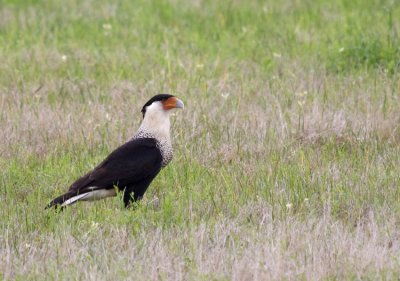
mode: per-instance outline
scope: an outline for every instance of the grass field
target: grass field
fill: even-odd
[[[205,1],[127,1],[81,0],[51,1],[0,0],[0,279],[33,280],[397,280],[400,270],[400,4],[396,1],[361,0]],[[186,108],[172,117],[172,131],[175,155],[170,165],[161,172],[134,210],[125,210],[120,198],[77,204],[61,213],[45,211],[44,206],[53,198],[64,192],[72,181],[95,166],[111,151],[133,135],[141,121],[140,107],[152,96],[162,92],[174,93],[185,102]]]

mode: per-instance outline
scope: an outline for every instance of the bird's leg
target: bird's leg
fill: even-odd
[[[126,187],[124,190],[123,196],[123,200],[124,202],[125,208],[127,208],[129,207],[131,203],[135,201],[134,194],[132,188]]]
[[[124,190],[123,198],[125,206],[125,207],[129,207],[129,206],[132,202],[136,202],[140,200],[141,200],[149,185],[154,177],[149,177],[136,184],[131,186],[127,186]]]

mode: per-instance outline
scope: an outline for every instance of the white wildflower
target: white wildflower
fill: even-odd
[[[229,97],[230,93],[222,93],[221,96],[222,98],[227,99]]]
[[[108,23],[103,24],[102,26],[104,30],[108,30],[108,31],[112,29],[112,25]]]

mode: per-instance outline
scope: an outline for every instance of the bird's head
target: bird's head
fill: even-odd
[[[183,102],[175,96],[167,94],[160,94],[151,98],[142,108],[143,120],[139,129],[139,131],[145,131],[159,138],[169,139],[170,122],[169,117],[171,110],[175,108],[183,108],[184,106]]]
[[[143,115],[143,118],[145,118],[146,114],[151,112],[151,114],[155,114],[159,113],[164,114],[168,114],[171,109],[178,108],[184,108],[184,105],[182,101],[176,97],[172,95],[168,94],[160,94],[153,97],[148,101],[146,103],[143,107],[141,111]]]

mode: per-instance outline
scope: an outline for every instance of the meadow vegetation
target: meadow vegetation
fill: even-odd
[[[400,74],[400,4],[396,1],[361,0],[247,1],[155,0],[151,1],[33,0],[0,0],[0,278],[20,280],[377,280],[397,279],[400,274]],[[141,201],[131,210],[125,210],[119,197],[93,203],[79,203],[61,213],[44,210],[44,206],[53,198],[64,192],[72,181],[99,163],[106,155],[133,135],[141,120],[140,108],[151,96],[164,92],[175,94],[185,102],[186,109],[173,116],[172,131],[175,156],[170,165],[160,173]]]

